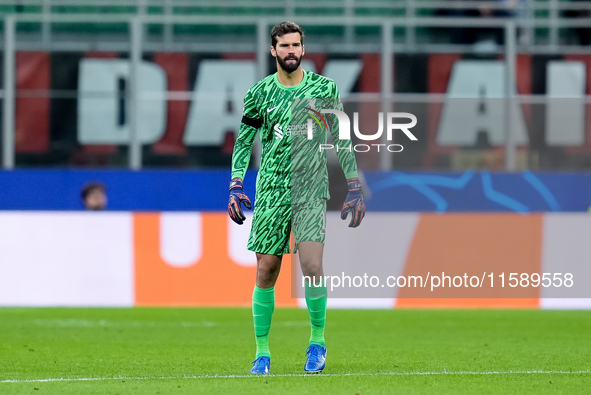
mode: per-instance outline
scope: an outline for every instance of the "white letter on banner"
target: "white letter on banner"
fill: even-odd
[[[345,96],[352,90],[354,85],[357,80],[362,68],[362,61],[359,59],[348,59],[344,60],[331,60],[327,61],[322,73],[325,76],[334,80],[341,93]]]
[[[192,103],[183,139],[186,145],[219,145],[223,142],[225,131],[232,130],[237,133],[242,117],[243,99],[247,91],[255,82],[255,61],[206,60],[202,60],[199,66],[198,73],[193,91]],[[232,111],[228,112],[228,101],[232,107]]]
[[[129,101],[124,99],[124,95],[129,93],[130,61],[118,59],[83,59],[80,63],[78,89],[79,94],[78,103],[78,139],[81,144],[128,144],[130,139],[129,120],[127,106]],[[139,70],[139,98],[138,106],[139,116],[138,123],[139,138],[142,144],[152,143],[158,140],[164,133],[166,125],[166,74],[160,66],[147,62],[141,62]],[[124,81],[125,85],[122,91],[118,81]]]
[[[553,146],[576,145],[582,145],[584,141],[585,110],[586,67],[584,62],[564,61],[550,61],[547,66],[547,79],[546,83],[547,89],[548,105],[546,113],[546,143]]]
[[[485,61],[463,60],[454,64],[447,91],[446,98],[437,135],[437,143],[441,145],[455,145],[468,146],[476,144],[478,133],[483,132],[487,134],[489,142],[493,145],[500,145],[504,143],[504,93],[505,67],[503,61]],[[515,99],[511,112],[514,141],[521,145],[528,143],[525,124],[519,102]],[[512,90],[515,94],[515,86]]]

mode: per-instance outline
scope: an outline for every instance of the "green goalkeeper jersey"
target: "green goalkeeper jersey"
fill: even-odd
[[[293,87],[287,87],[280,84],[276,73],[263,79],[249,89],[244,100],[243,118],[233,152],[232,163],[232,178],[243,178],[249,163],[256,136],[259,132],[262,144],[261,162],[256,183],[256,205],[268,207],[301,203],[318,198],[329,199],[326,150],[321,148],[321,144],[326,144],[329,130],[332,136],[340,164],[347,178],[358,177],[354,153],[350,140],[338,140],[338,118],[333,114],[320,113],[322,108],[342,110],[337,86],[332,79],[304,70],[304,76],[301,83]]]

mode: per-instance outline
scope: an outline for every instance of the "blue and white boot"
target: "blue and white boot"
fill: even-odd
[[[252,374],[257,374],[262,375],[269,374],[270,368],[270,358],[266,356],[262,356],[253,361],[253,367],[250,372]]]
[[[305,365],[304,369],[306,373],[320,373],[325,367],[325,363],[327,352],[327,348],[316,344],[312,344],[307,348],[306,352],[308,355]]]

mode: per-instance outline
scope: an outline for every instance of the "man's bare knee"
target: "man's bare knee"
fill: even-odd
[[[257,253],[257,262],[256,285],[260,288],[269,288],[274,286],[280,271],[282,257],[274,255],[262,254]]]
[[[318,281],[320,277],[324,275],[322,261],[323,250],[324,244],[317,242],[306,241],[299,244],[299,256],[300,266],[304,275],[314,279],[314,281]]]

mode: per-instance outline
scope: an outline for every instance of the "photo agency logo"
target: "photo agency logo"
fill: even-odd
[[[400,130],[412,141],[417,141],[416,136],[409,130],[418,124],[416,116],[410,113],[402,112],[387,112],[385,116],[383,112],[378,112],[378,130],[373,134],[364,134],[360,131],[359,124],[359,112],[353,112],[353,131],[356,137],[360,140],[369,142],[373,140],[373,143],[366,143],[339,145],[337,141],[335,144],[319,144],[319,150],[334,150],[338,151],[343,149],[358,152],[367,152],[373,150],[379,151],[386,150],[393,153],[402,152],[404,148],[402,144],[392,143],[395,130]],[[312,119],[307,119],[307,134],[308,140],[312,140],[315,126],[314,121],[322,131],[323,126],[328,131],[330,131],[328,123],[322,114],[333,114],[337,117],[339,128],[339,140],[346,140],[351,141],[351,124],[349,116],[345,112],[334,109],[320,109],[320,111],[315,110],[310,107],[305,107]],[[389,143],[379,143],[383,140],[384,126],[386,122],[386,139]],[[404,119],[408,120],[411,122],[401,123],[394,121]]]

